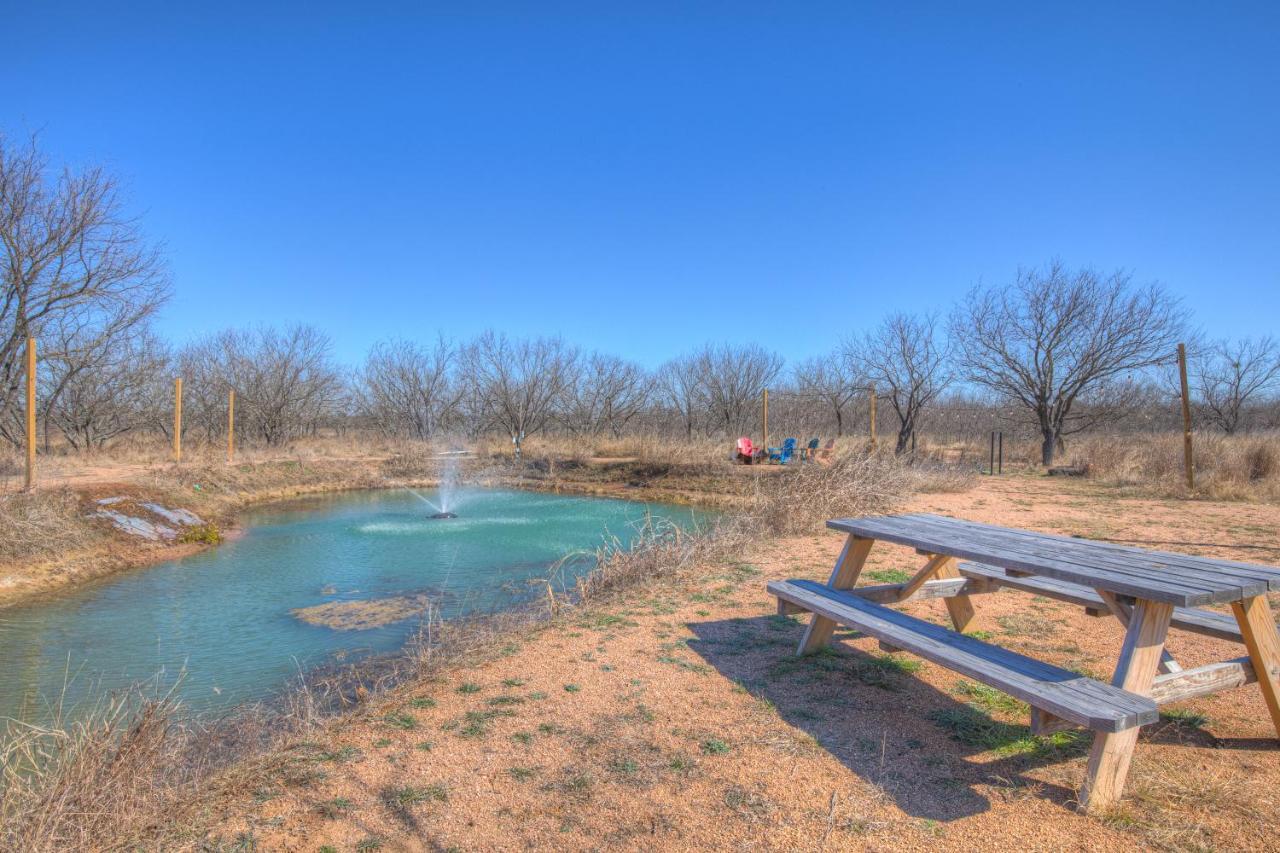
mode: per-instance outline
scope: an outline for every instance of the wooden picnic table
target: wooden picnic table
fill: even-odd
[[[1120,798],[1141,725],[1158,720],[1158,705],[1258,682],[1278,736],[1280,732],[1280,637],[1265,594],[1280,589],[1280,568],[1180,554],[1002,527],[926,514],[830,520],[827,526],[846,533],[848,538],[826,586],[804,579],[769,583],[769,591],[778,597],[780,613],[811,612],[813,616],[796,653],[805,655],[827,645],[837,624],[850,625],[891,647],[915,653],[1023,699],[1032,707],[1031,730],[1041,733],[1082,725],[1096,732],[1079,801],[1090,812],[1110,807]],[[1083,606],[1092,616],[1113,615],[1127,631],[1111,681],[1107,684],[962,634],[974,615],[972,597],[1008,587]],[[926,557],[925,565],[905,583],[854,587],[876,540],[908,546]],[[1244,644],[1246,656],[1184,669],[1163,647],[1170,627]],[[944,599],[954,631],[883,606],[923,598]],[[1230,604],[1231,615],[1200,608],[1210,604]]]

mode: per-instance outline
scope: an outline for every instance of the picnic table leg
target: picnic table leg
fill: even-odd
[[[1131,608],[1110,591],[1100,589],[1096,590],[1114,617],[1127,629],[1129,625]],[[1161,653],[1159,672],[1164,673],[1172,673],[1179,672],[1183,669],[1165,648]]]
[[[943,598],[945,604],[956,631],[963,632],[975,616],[975,611],[969,595],[958,595]],[[955,562],[952,560],[945,563],[934,575],[934,579],[957,578],[961,577]]]
[[[1231,603],[1274,726],[1280,737],[1280,681],[1276,675],[1280,667],[1280,633],[1277,629],[1265,596],[1255,596]]]
[[[1139,599],[1130,613],[1125,640],[1112,681],[1113,685],[1141,695],[1148,695],[1160,661],[1173,610],[1172,604]],[[1119,732],[1100,732],[1096,734],[1079,800],[1082,806],[1089,812],[1103,811],[1113,806],[1121,796],[1138,736],[1139,726]]]
[[[835,589],[850,589],[854,587],[865,563],[870,550],[875,540],[855,536],[851,534],[847,540],[829,578],[828,586]],[[828,644],[835,627],[835,622],[814,612],[797,650],[797,656],[814,652]]]

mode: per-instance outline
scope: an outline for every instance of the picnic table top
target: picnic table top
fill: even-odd
[[[1280,568],[1240,562],[1207,558],[984,524],[930,514],[901,515],[829,520],[827,526],[861,537],[910,546],[931,553],[947,555],[1016,571],[1054,578],[1122,595],[1186,607],[1236,601],[1280,589]]]

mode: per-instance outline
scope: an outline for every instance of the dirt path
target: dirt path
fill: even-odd
[[[1280,817],[1280,753],[1256,687],[1174,706],[1168,719],[1144,729],[1123,808],[1106,822],[1078,815],[1071,806],[1084,769],[1088,740],[1067,734],[1044,740],[1028,737],[1025,708],[914,658],[881,654],[874,642],[843,631],[830,654],[794,659],[801,621],[777,616],[763,586],[771,577],[825,577],[841,543],[834,533],[774,541],[692,583],[637,593],[616,606],[587,613],[514,642],[498,659],[400,693],[355,719],[344,720],[291,751],[281,773],[228,802],[219,837],[275,850],[736,849],[1269,849]],[[920,496],[910,508],[946,512],[967,518],[1280,564],[1280,507],[1111,499],[1085,484],[1010,477],[986,481],[970,493]],[[979,598],[977,625],[997,642],[1076,669],[1106,674],[1122,637],[1116,625],[1049,601],[1006,592]],[[1222,642],[1177,633],[1169,647],[1185,665],[1241,653]],[[904,548],[874,552],[867,571],[883,580],[919,561]],[[917,614],[944,619],[940,602],[911,605]]]

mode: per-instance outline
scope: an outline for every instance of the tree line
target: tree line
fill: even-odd
[[[593,437],[643,433],[729,437],[759,429],[761,392],[771,389],[776,423],[789,430],[841,435],[866,422],[872,388],[899,453],[909,449],[921,427],[979,434],[998,422],[1024,425],[1039,437],[1046,465],[1072,435],[1092,428],[1159,421],[1178,385],[1173,356],[1180,341],[1188,342],[1196,417],[1228,433],[1280,426],[1280,347],[1273,338],[1208,341],[1195,334],[1187,310],[1159,284],[1139,284],[1126,272],[1105,273],[1056,263],[1018,271],[1007,284],[972,288],[947,314],[894,314],[866,332],[840,341],[828,352],[790,366],[765,346],[708,343],[651,370],[614,354],[583,350],[557,337],[513,338],[494,330],[467,341],[382,341],[356,367],[337,364],[328,335],[313,327],[230,329],[178,347],[160,338],[153,320],[172,292],[163,256],[124,212],[116,180],[102,169],[52,171],[34,140],[16,144],[0,136],[0,242],[5,253],[0,291],[0,440],[17,445],[23,440],[23,363],[28,335],[41,341],[38,412],[47,445],[59,436],[72,448],[90,452],[129,432],[171,432],[172,377],[184,377],[184,430],[212,441],[225,434],[227,392],[236,392],[239,433],[273,447],[322,431],[370,430],[410,438],[501,433],[519,447],[528,436],[551,431]]]

